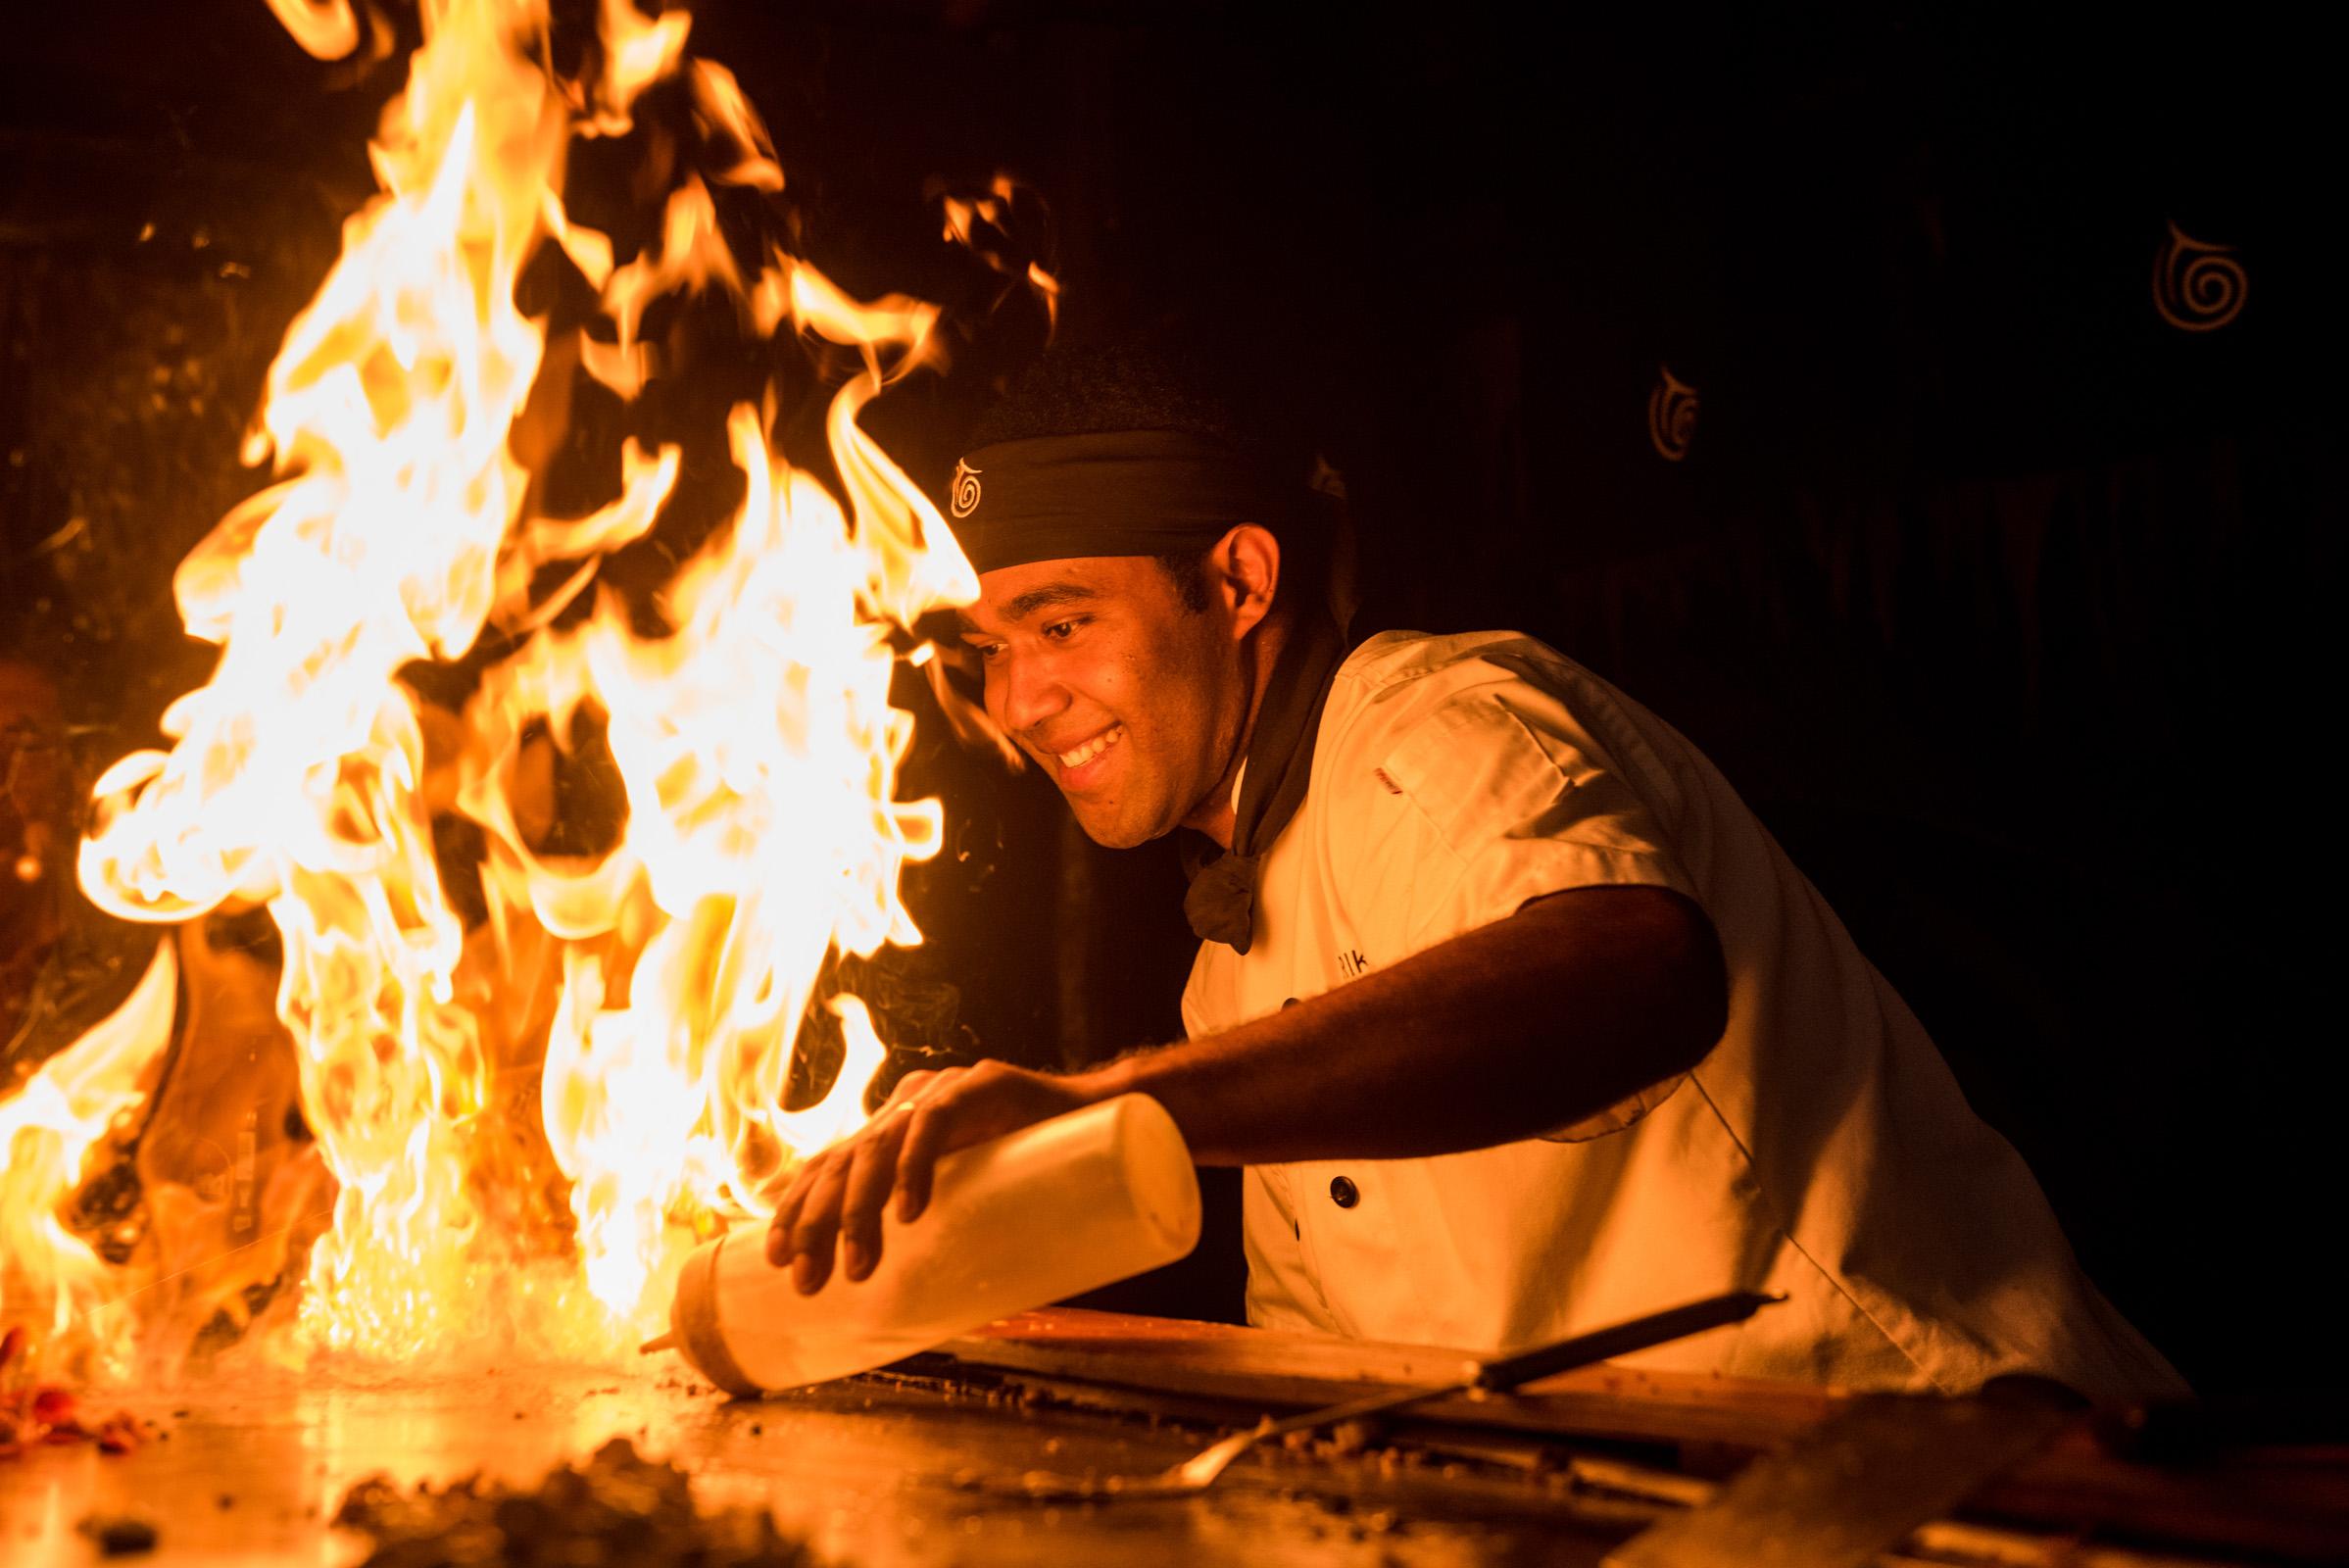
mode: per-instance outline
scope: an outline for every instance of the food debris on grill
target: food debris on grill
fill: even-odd
[[[607,1564],[707,1568],[810,1568],[814,1560],[803,1545],[782,1536],[765,1509],[748,1506],[706,1511],[696,1506],[688,1474],[672,1465],[643,1458],[626,1438],[612,1438],[585,1465],[557,1467],[534,1488],[513,1489],[472,1476],[436,1492],[426,1483],[407,1493],[382,1476],[359,1482],[347,1494],[333,1523],[369,1537],[374,1544],[364,1568],[437,1568],[457,1564],[560,1563],[578,1568]]]
[[[13,1327],[0,1337],[0,1459],[16,1458],[37,1444],[61,1445],[92,1442],[108,1455],[130,1452],[158,1431],[123,1410],[90,1423],[82,1419],[74,1395],[62,1387],[44,1384],[8,1388],[5,1377],[9,1364],[23,1353],[26,1339],[22,1328]]]
[[[140,1554],[153,1550],[159,1540],[158,1531],[152,1523],[134,1516],[90,1517],[80,1522],[79,1531],[94,1542],[102,1555],[111,1556]]]

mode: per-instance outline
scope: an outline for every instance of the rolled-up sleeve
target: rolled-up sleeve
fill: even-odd
[[[1695,900],[1697,892],[1667,847],[1655,813],[1589,735],[1571,728],[1561,707],[1543,694],[1511,688],[1464,693],[1422,716],[1389,746],[1379,770],[1421,820],[1397,830],[1425,834],[1424,855],[1457,869],[1446,888],[1422,879],[1402,936],[1410,952],[1506,916],[1543,895],[1589,886],[1646,885],[1670,888]]]
[[[1536,899],[1583,887],[1650,886],[1672,889],[1702,905],[1694,885],[1672,854],[1656,811],[1588,730],[1552,695],[1521,682],[1456,693],[1356,755],[1377,757],[1376,771],[1389,800],[1359,846],[1360,895],[1347,902],[1392,934],[1397,952],[1412,953],[1508,916]],[[1666,1099],[1682,1080],[1675,1078],[1647,1089],[1596,1116],[1544,1135],[1556,1141],[1581,1141],[1629,1127]]]

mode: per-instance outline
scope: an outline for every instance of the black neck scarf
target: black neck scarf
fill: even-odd
[[[1293,818],[1306,792],[1320,720],[1335,675],[1346,654],[1345,638],[1330,615],[1318,610],[1303,615],[1278,657],[1250,735],[1230,851],[1222,853],[1202,835],[1191,835],[1185,845],[1185,862],[1192,875],[1184,909],[1194,932],[1203,941],[1223,942],[1245,956],[1251,945],[1256,874],[1263,855]]]

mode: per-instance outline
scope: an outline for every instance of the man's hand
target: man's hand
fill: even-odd
[[[1171,1113],[1199,1164],[1255,1164],[1326,1159],[1422,1157],[1490,1147],[1574,1123],[1695,1066],[1724,1034],[1728,975],[1712,921],[1694,901],[1663,887],[1632,885],[1568,889],[1327,992],[1229,1030],[1060,1078],[986,1060],[970,1068],[910,1074],[861,1131],[818,1154],[797,1172],[773,1219],[766,1255],[809,1295],[830,1278],[836,1244],[848,1278],[865,1279],[880,1259],[882,1210],[894,1190],[902,1221],[914,1220],[929,1200],[933,1168],[941,1155],[1124,1092],[1150,1094]]]
[[[791,1264],[795,1289],[807,1296],[819,1291],[832,1272],[836,1240],[844,1273],[851,1282],[867,1278],[880,1260],[882,1212],[894,1189],[901,1222],[916,1220],[929,1201],[936,1163],[942,1156],[1105,1098],[1081,1079],[1047,1075],[985,1059],[971,1067],[908,1073],[866,1126],[807,1160],[796,1174],[777,1208],[767,1239],[767,1259],[777,1267]]]

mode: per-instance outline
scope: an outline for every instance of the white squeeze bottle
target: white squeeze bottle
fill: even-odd
[[[930,1203],[912,1225],[899,1222],[893,1200],[883,1220],[882,1258],[870,1278],[851,1283],[837,1269],[817,1295],[803,1298],[792,1286],[789,1271],[766,1262],[764,1225],[745,1225],[700,1248],[684,1265],[671,1307],[673,1345],[711,1382],[737,1396],[790,1388],[863,1371],[928,1348],[988,1322],[1123,1279],[1185,1256],[1197,1243],[1201,1218],[1197,1175],[1184,1139],[1166,1109],[1148,1096],[1126,1094],[949,1155],[938,1163]]]

